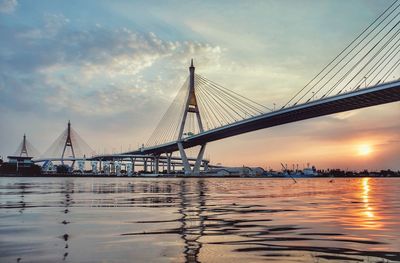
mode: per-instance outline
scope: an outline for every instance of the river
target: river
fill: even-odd
[[[400,178],[354,178],[328,179],[324,178],[300,179],[295,183],[290,179],[219,178],[12,178],[2,177],[0,181],[0,262],[230,262],[400,262]]]

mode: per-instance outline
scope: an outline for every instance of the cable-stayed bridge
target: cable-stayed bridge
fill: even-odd
[[[174,152],[179,151],[183,163],[185,167],[185,172],[189,174],[194,173],[199,173],[200,165],[206,144],[210,142],[258,130],[298,121],[331,114],[399,101],[400,101],[400,80],[397,80],[359,89],[345,93],[319,99],[269,112],[252,115],[248,117],[207,130],[203,130],[197,133],[191,132],[201,128],[201,117],[197,119],[197,123],[193,124],[192,119],[188,125],[182,121],[181,126],[185,132],[181,132],[177,135],[183,135],[174,140],[163,142],[169,136],[163,133],[164,138],[151,138],[150,142],[154,142],[154,145],[149,144],[135,151],[128,152],[123,154],[143,154],[155,156],[156,159],[163,154],[169,155]],[[201,146],[195,164],[190,164],[186,156],[185,149],[190,147]],[[189,111],[191,108],[187,107],[187,114],[200,115],[197,110]],[[158,127],[159,130],[170,129],[167,127]],[[193,106],[189,102],[188,106]],[[159,141],[164,143],[157,144]],[[194,129],[185,127],[194,127]],[[176,129],[172,131],[180,131]]]
[[[158,174],[160,165],[166,165],[169,172],[174,159],[180,161],[186,174],[199,174],[202,167],[206,169],[208,161],[203,158],[207,143],[258,130],[321,116],[378,105],[399,101],[400,97],[400,16],[400,2],[396,0],[385,10],[334,58],[312,79],[282,106],[277,109],[266,107],[212,81],[201,75],[196,74],[193,59],[189,68],[189,75],[147,142],[140,149],[115,155],[96,155],[90,159],[102,160],[129,159],[133,162],[134,158],[142,158],[144,168],[149,159],[154,172]],[[197,146],[198,153],[193,158],[188,158],[187,149]],[[67,139],[64,148],[69,145]],[[172,155],[179,152],[178,157]]]
[[[308,83],[279,110],[270,109],[240,95],[200,75],[195,74],[195,69],[192,63],[189,69],[190,75],[182,87],[145,146],[138,150],[126,154],[150,154],[156,157],[164,154],[168,155],[179,150],[186,173],[198,174],[206,144],[210,142],[245,133],[288,123],[345,111],[393,102],[400,100],[400,83],[398,69],[400,62],[399,55],[400,49],[399,2],[395,1],[347,46]],[[192,169],[187,159],[185,149],[200,145],[200,149]],[[394,73],[398,78],[393,78]]]

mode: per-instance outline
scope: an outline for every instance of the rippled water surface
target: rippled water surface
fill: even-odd
[[[363,179],[300,179],[295,183],[289,179],[254,179],[210,178],[200,179],[159,178],[0,178],[0,262],[230,262],[400,262],[400,178]]]

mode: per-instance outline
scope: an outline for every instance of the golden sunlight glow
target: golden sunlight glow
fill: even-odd
[[[361,226],[372,229],[378,229],[382,227],[382,225],[380,221],[380,217],[375,214],[371,203],[369,199],[370,199],[369,194],[370,196],[370,185],[369,178],[364,178],[361,180],[362,186],[362,196],[361,194],[363,205],[362,218],[363,218],[360,223]]]
[[[369,218],[374,218],[374,213],[371,211],[372,209],[369,204],[369,194],[370,190],[369,183],[369,178],[363,178],[362,181],[363,190],[363,194],[362,194],[365,211],[364,210],[364,215]]]
[[[367,156],[367,155],[371,154],[371,153],[373,150],[371,146],[372,145],[365,144],[361,144],[363,145],[359,145],[357,149],[359,155],[363,156]]]
[[[354,181],[355,185],[351,186],[355,190],[352,197],[354,201],[343,214],[338,216],[338,220],[351,229],[355,229],[360,230],[364,229],[373,230],[381,230],[385,225],[385,215],[380,213],[381,200],[375,195],[377,185],[375,180],[367,177],[363,177]]]

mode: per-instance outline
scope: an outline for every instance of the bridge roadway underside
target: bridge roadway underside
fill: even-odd
[[[184,148],[188,148],[200,145],[206,143],[249,132],[280,125],[308,119],[331,114],[378,105],[383,104],[400,101],[400,81],[396,81],[369,88],[365,88],[361,90],[314,101],[309,103],[287,108],[253,117],[242,121],[227,125],[192,136],[182,141]],[[177,141],[161,145],[142,149],[134,152],[130,152],[130,154],[161,154],[167,152],[171,152],[178,151]]]

